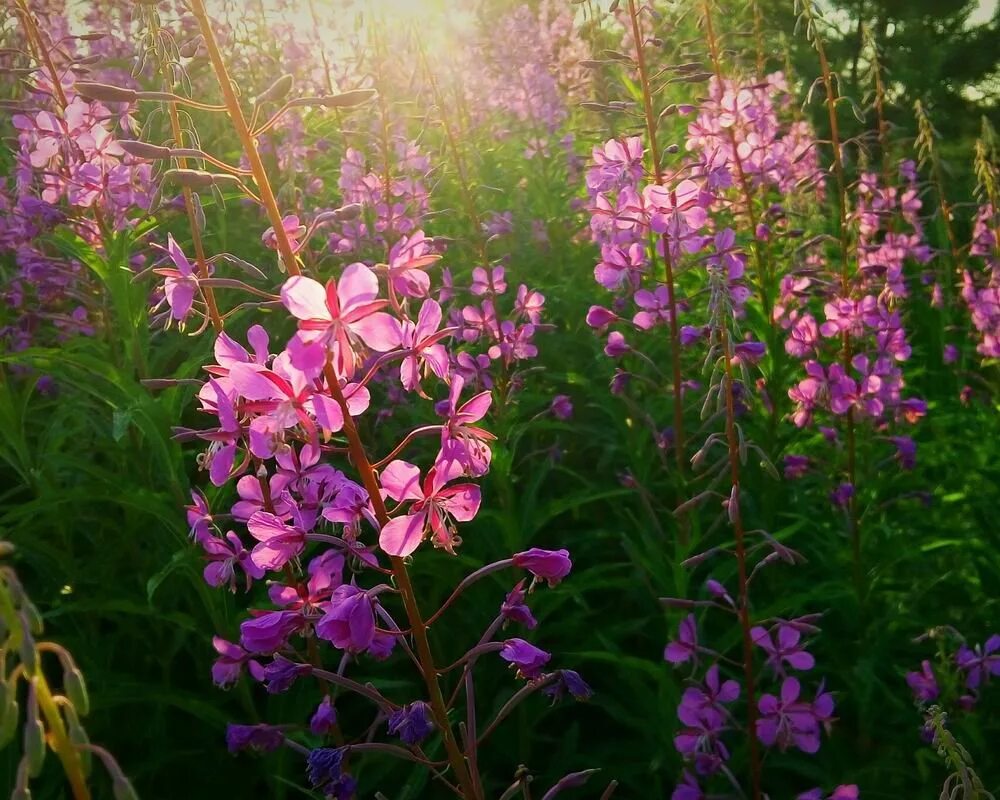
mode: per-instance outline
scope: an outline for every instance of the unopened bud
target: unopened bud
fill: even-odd
[[[89,712],[89,694],[82,674],[78,668],[74,667],[65,672],[63,678],[64,691],[78,714],[85,717]]]
[[[284,98],[292,88],[294,83],[294,77],[290,74],[286,74],[276,80],[263,92],[255,98],[254,103],[259,104],[267,102],[278,101]]]
[[[29,774],[33,778],[39,775],[43,766],[46,752],[45,734],[43,725],[39,715],[37,700],[33,684],[29,689],[26,719],[23,734],[23,750]]]
[[[184,58],[191,58],[196,55],[201,45],[202,37],[199,35],[181,45],[178,49],[178,54]]]
[[[206,229],[207,225],[206,218],[200,196],[196,192],[191,195],[193,211],[194,223],[197,228],[199,233],[203,233]]]
[[[727,511],[729,520],[731,524],[736,524],[740,514],[739,497],[739,487],[735,484],[731,490],[731,494],[729,499],[727,502]]]
[[[128,154],[141,158],[151,160],[161,160],[170,158],[171,155],[170,148],[156,145],[146,142],[135,140],[119,140],[118,145]]]
[[[84,99],[105,102],[134,102],[139,95],[136,91],[96,82],[79,81],[74,84],[75,89]]]
[[[176,183],[179,185],[194,189],[209,188],[214,184],[214,178],[213,174],[201,170],[176,168],[165,171],[163,177],[163,181]]]
[[[12,691],[7,691],[9,696],[4,706],[0,711],[0,749],[5,748],[13,739],[16,733],[19,719],[19,706],[14,696]]]
[[[359,106],[372,100],[378,93],[373,89],[358,89],[334,95],[329,95],[318,98],[317,104],[330,108],[347,108]]]
[[[362,209],[362,205],[357,203],[353,203],[341,207],[333,211],[335,219],[342,221],[347,221],[356,219],[361,215]]]

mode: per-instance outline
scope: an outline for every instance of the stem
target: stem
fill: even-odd
[[[44,716],[49,733],[50,745],[60,760],[71,787],[75,800],[90,800],[91,795],[87,786],[78,752],[68,737],[61,715],[45,679],[40,671],[32,680],[39,708]]]
[[[683,405],[679,338],[674,273],[668,238],[665,233],[662,238],[667,288],[669,294],[671,358],[674,404],[675,454],[679,473],[683,476],[686,470],[683,422]],[[635,0],[628,0],[628,8],[636,51],[636,60],[642,92],[647,133],[649,140],[655,182],[662,186],[664,182],[660,160],[661,155],[656,134],[657,121],[653,110],[649,79],[643,48],[644,40],[639,26],[637,6]],[[686,532],[682,530],[682,544],[686,544]],[[655,247],[652,255],[655,260]]]
[[[729,508],[735,540],[735,548],[738,570],[738,613],[742,636],[744,677],[747,695],[747,722],[752,796],[754,800],[761,799],[761,764],[756,732],[757,710],[755,692],[754,657],[749,610],[749,602],[746,548],[740,498],[741,488],[739,446],[739,441],[736,430],[734,401],[732,389],[733,385],[732,354],[725,311],[721,308],[719,316],[725,375],[723,387],[726,409],[726,435],[733,493],[730,497],[730,504],[735,498],[736,508]]]
[[[225,105],[234,128],[247,156],[253,177],[260,193],[260,198],[273,228],[281,260],[290,275],[300,275],[300,270],[289,240],[282,224],[282,218],[254,139],[250,132],[217,43],[203,0],[190,0],[190,7],[196,18],[225,101]]]
[[[26,31],[29,43],[36,52],[36,56],[45,66],[53,83],[53,90],[60,107],[64,110],[69,104],[61,85],[61,79],[34,19],[32,13],[25,0],[16,0],[18,8],[19,16]]]
[[[840,283],[842,295],[846,298],[850,296],[849,249],[849,237],[847,211],[847,185],[841,151],[841,142],[836,107],[838,96],[833,84],[832,74],[823,42],[815,26],[811,0],[804,0],[803,9],[814,34],[814,44],[819,58],[829,120],[835,177],[837,186],[841,261]],[[847,411],[846,430],[848,479],[854,490],[848,502],[849,523],[854,579],[859,603],[863,596],[863,569],[861,557],[861,534],[857,508],[855,419],[853,406]],[[845,371],[849,371],[852,357],[849,332],[845,330],[842,336],[842,358]]]
[[[427,686],[433,716],[442,736],[449,759],[465,799],[472,800],[481,796],[471,778],[465,758],[459,748],[449,721],[438,678],[439,674],[434,662],[427,635],[427,628],[419,610],[414,591],[403,559],[392,555],[390,561],[409,621],[424,679]],[[376,518],[382,527],[390,521],[375,473],[368,459],[362,442],[332,366],[328,364],[325,373],[332,396],[341,408],[344,416],[344,433],[347,439],[351,458],[370,497]]]

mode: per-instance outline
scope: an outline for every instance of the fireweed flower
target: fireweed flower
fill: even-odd
[[[906,681],[914,695],[914,699],[921,703],[928,703],[933,701],[938,697],[940,690],[932,666],[928,660],[923,660],[919,671],[911,671],[906,674]]]
[[[815,667],[815,660],[813,656],[804,650],[804,645],[800,644],[801,634],[798,629],[790,625],[778,623],[774,635],[765,628],[758,626],[751,629],[751,635],[754,643],[763,649],[767,654],[766,664],[779,675],[784,675],[784,664],[798,670],[807,671]]]
[[[695,616],[691,614],[681,621],[677,639],[668,643],[664,651],[664,659],[674,665],[684,663],[690,660],[697,664],[699,649],[697,634],[697,624]]]
[[[573,411],[573,406],[570,398],[566,395],[558,395],[553,398],[550,407],[552,414],[558,419],[564,421],[568,420],[572,417]]]
[[[387,465],[381,474],[382,485],[388,495],[400,503],[414,501],[407,514],[390,520],[383,528],[379,536],[379,546],[388,554],[402,557],[411,554],[421,542],[426,532],[430,532],[433,544],[450,552],[460,543],[453,521],[468,522],[476,516],[480,503],[480,491],[477,485],[469,483],[446,486],[464,473],[457,461],[438,462],[421,481],[419,468],[407,462],[396,460]]]
[[[221,688],[227,689],[235,685],[245,666],[255,680],[260,681],[264,676],[264,670],[260,663],[252,658],[250,654],[239,645],[216,636],[212,640],[213,647],[219,656],[213,664],[211,670],[213,682]]]
[[[966,686],[970,689],[977,689],[992,676],[1000,676],[1000,635],[993,635],[986,642],[984,646],[971,648],[963,644],[956,653],[955,660],[960,669],[966,673]]]
[[[546,580],[550,587],[555,585],[568,575],[572,567],[568,550],[549,551],[538,548],[533,548],[529,550],[515,554],[512,558],[514,566],[525,569],[537,578]]]
[[[516,622],[530,630],[535,628],[538,624],[526,602],[527,595],[524,586],[525,582],[522,578],[507,595],[500,608],[501,615],[506,622]]]
[[[370,648],[376,638],[374,602],[365,591],[353,585],[345,584],[334,590],[325,614],[316,624],[316,635],[330,642],[338,649],[353,653],[362,652]]]
[[[389,733],[398,736],[405,743],[411,745],[418,745],[434,728],[428,704],[422,701],[416,701],[392,713],[389,718],[388,725]]]
[[[499,653],[500,657],[516,668],[518,676],[530,680],[540,677],[541,671],[551,658],[550,654],[519,638],[513,638],[505,641]]]
[[[556,670],[556,680],[542,691],[556,703],[568,694],[578,701],[587,701],[592,697],[593,691],[577,672],[570,670]]]
[[[834,704],[832,696],[820,690],[812,703],[800,700],[801,686],[797,679],[789,677],[782,682],[779,696],[764,694],[757,703],[761,715],[757,722],[757,736],[765,746],[777,746],[783,751],[793,746],[807,753],[816,753],[820,747],[820,725],[832,719]]]
[[[232,754],[244,750],[251,750],[261,753],[273,752],[284,743],[284,735],[279,727],[266,724],[246,725],[228,724],[226,732],[227,747]]]
[[[330,696],[326,694],[313,714],[310,719],[309,728],[312,733],[319,736],[328,734],[337,724],[337,713]]]
[[[311,750],[307,758],[307,777],[312,787],[321,791],[324,797],[334,800],[350,800],[356,788],[356,781],[348,774],[343,771],[343,761],[347,748],[318,748]]]

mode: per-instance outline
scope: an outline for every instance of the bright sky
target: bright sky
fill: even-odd
[[[979,0],[978,8],[973,13],[970,17],[970,23],[975,24],[979,24],[988,21],[997,12],[998,0]]]

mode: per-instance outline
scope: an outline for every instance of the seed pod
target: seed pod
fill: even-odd
[[[242,182],[238,176],[227,173],[213,173],[214,183],[215,186],[224,187],[241,188]]]
[[[176,168],[165,171],[163,178],[163,182],[172,182],[182,186],[194,189],[207,188],[213,185],[214,181],[214,176],[210,173],[201,170]]]
[[[19,719],[19,706],[11,690],[7,702],[2,710],[0,708],[0,749],[5,748],[13,739],[16,733]]]
[[[65,672],[63,678],[64,691],[78,714],[85,717],[89,712],[89,694],[81,671],[74,666]]]
[[[359,106],[372,100],[378,93],[373,89],[359,89],[337,94],[324,96],[316,99],[316,104],[329,108],[349,108]]]
[[[206,229],[207,226],[205,214],[200,197],[196,192],[192,194],[192,203],[194,215],[194,223],[197,228],[199,233],[203,233]]]
[[[120,140],[118,143],[123,150],[127,153],[134,156],[150,160],[163,160],[171,157],[171,153],[170,148],[164,147],[141,141],[133,140]]]
[[[74,88],[81,96],[88,100],[107,102],[134,102],[139,95],[136,91],[96,82],[80,81],[75,83]]]
[[[39,715],[36,695],[33,683],[29,688],[27,708],[27,717],[25,723],[23,735],[23,750],[27,765],[28,772],[31,777],[37,777],[40,773],[44,762],[46,751],[45,734],[43,725]]]
[[[255,98],[254,103],[258,105],[266,102],[279,101],[283,99],[290,91],[294,84],[294,77],[290,74],[286,74],[276,80],[263,92]]]

